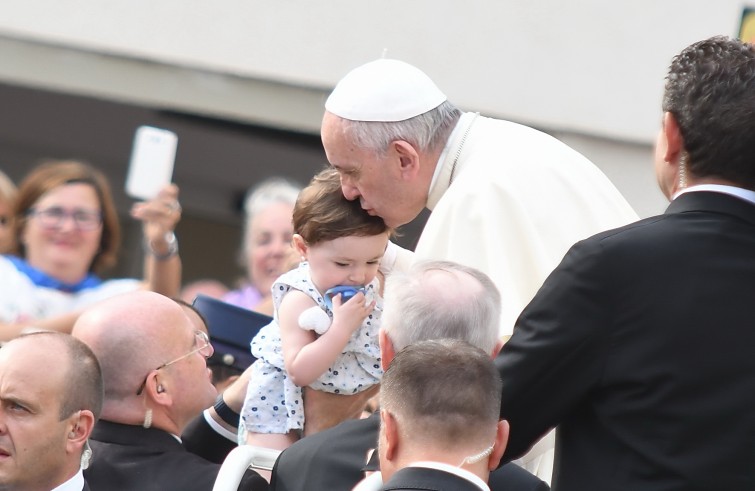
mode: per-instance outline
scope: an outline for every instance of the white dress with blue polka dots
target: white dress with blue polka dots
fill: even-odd
[[[304,419],[301,388],[293,383],[285,371],[278,315],[278,310],[284,296],[293,289],[301,291],[311,297],[328,315],[332,321],[333,314],[310,279],[308,263],[304,262],[296,269],[281,275],[272,287],[272,295],[275,309],[273,322],[261,329],[251,344],[252,353],[257,359],[254,364],[242,413],[245,428],[248,432],[281,434],[303,429]],[[378,338],[379,321],[383,306],[383,301],[379,294],[379,281],[376,277],[366,288],[368,298],[372,297],[376,303],[375,309],[367,317],[360,328],[355,331],[342,352],[328,370],[309,386],[314,389],[337,394],[354,394],[365,390],[378,383],[382,376]]]

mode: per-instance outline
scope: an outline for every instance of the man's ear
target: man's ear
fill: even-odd
[[[307,253],[308,247],[305,241],[302,236],[298,234],[294,234],[292,238],[292,245],[295,251],[303,258],[305,258]]]
[[[491,354],[491,358],[495,359],[503,347],[505,343],[509,340],[511,336],[509,335],[504,335],[497,340],[496,345],[495,345]]]
[[[681,152],[683,152],[684,146],[683,138],[676,118],[671,112],[665,112],[663,118],[663,123],[662,130],[666,143],[666,149],[664,157],[664,162],[674,163],[678,162]]]
[[[390,145],[392,150],[395,152],[399,159],[400,165],[400,172],[403,179],[407,180],[411,180],[419,174],[420,170],[420,160],[419,155],[415,148],[409,143],[403,140],[394,140]]]
[[[68,419],[67,429],[68,433],[66,443],[66,449],[70,452],[79,452],[91,434],[95,423],[95,418],[91,410],[80,410],[71,415]]]
[[[499,465],[507,445],[509,434],[509,424],[505,419],[498,422],[495,442],[494,443],[494,447],[488,461],[488,470],[492,471],[496,469]]]
[[[394,347],[385,329],[381,328],[379,330],[379,342],[381,357],[381,366],[384,372],[388,367],[395,356],[395,352]]]
[[[158,375],[156,370],[147,377],[147,383],[144,390],[145,396],[156,404],[164,406],[170,406],[172,403],[172,394],[169,389],[170,385],[170,380],[164,373],[162,376],[162,380],[158,380]]]
[[[381,410],[380,414],[381,416],[381,431],[383,431],[385,447],[384,450],[384,455],[387,460],[391,461],[395,459],[398,451],[399,442],[398,439],[398,430],[396,421],[393,415],[385,410]]]

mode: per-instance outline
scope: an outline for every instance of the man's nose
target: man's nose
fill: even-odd
[[[357,199],[360,195],[358,189],[355,187],[347,184],[342,181],[341,187],[343,195],[346,199],[351,201]]]

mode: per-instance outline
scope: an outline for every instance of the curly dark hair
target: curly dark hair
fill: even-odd
[[[676,119],[689,157],[687,165],[690,172],[699,177],[716,177],[733,182],[747,189],[755,189],[755,52],[751,44],[723,36],[717,36],[692,44],[672,59],[666,81],[662,110],[671,113]]]

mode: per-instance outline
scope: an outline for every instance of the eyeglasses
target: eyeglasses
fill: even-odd
[[[61,226],[67,218],[71,218],[78,229],[88,231],[95,230],[101,226],[103,218],[101,211],[94,211],[79,209],[70,211],[60,207],[51,207],[42,210],[38,210],[34,208],[28,209],[27,216],[33,216],[37,218],[42,226],[46,228],[57,228]]]
[[[206,333],[202,331],[195,331],[194,348],[193,350],[171,361],[165,363],[157,367],[152,371],[163,369],[198,352],[207,359],[214,353],[214,349]],[[145,387],[150,374],[147,375],[136,393],[137,396],[141,395]]]

